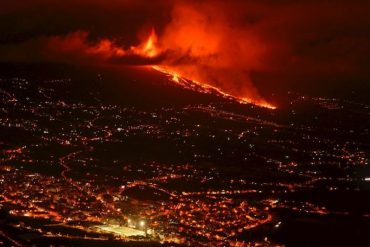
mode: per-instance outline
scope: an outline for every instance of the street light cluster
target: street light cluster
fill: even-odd
[[[136,228],[138,227],[143,228],[147,225],[146,224],[145,220],[140,220],[135,222],[135,221],[129,218],[128,220],[127,218],[127,223],[129,227],[133,227]]]

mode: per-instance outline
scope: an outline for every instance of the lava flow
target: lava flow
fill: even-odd
[[[203,49],[194,49],[187,52],[175,45],[173,45],[173,41],[169,41],[165,34],[159,38],[153,28],[149,35],[136,46],[132,46],[127,49],[117,45],[115,41],[105,38],[95,43],[90,43],[88,39],[89,33],[82,31],[75,32],[64,36],[52,37],[46,40],[46,44],[47,50],[43,53],[56,57],[62,61],[71,61],[84,63],[111,63],[129,65],[145,65],[170,77],[171,81],[185,88],[202,93],[212,94],[245,104],[248,103],[271,109],[277,108],[265,101],[259,94],[256,88],[252,85],[249,77],[245,74],[240,66],[235,66],[229,61],[223,64],[223,57],[228,52],[213,48],[211,52],[202,53]],[[203,39],[197,46],[203,47]],[[181,37],[176,36],[172,39],[180,39],[181,45]],[[219,58],[215,59],[219,53],[223,54]]]
[[[136,47],[135,46],[131,47],[131,52],[134,54],[145,57],[152,58],[157,56],[160,54],[160,50],[159,50],[157,45],[158,41],[158,38],[154,29],[152,29],[151,33],[147,40],[143,43],[140,45]]]
[[[156,65],[151,65],[151,68],[169,76],[171,81],[187,89],[204,93],[211,94],[215,94],[224,98],[236,101],[242,104],[253,104],[262,107],[270,109],[276,109],[276,107],[268,103],[263,100],[255,100],[250,98],[244,97],[239,97],[226,92],[223,90],[215,86],[213,86],[209,83],[201,82],[197,80],[183,76],[178,70],[172,69],[170,65],[166,65],[164,60],[162,64]],[[131,47],[131,51],[135,54],[145,57],[152,58],[161,55],[161,50],[158,46],[158,38],[153,28],[151,33],[147,40],[142,44],[136,47]]]
[[[276,109],[276,107],[266,102],[257,102],[250,99],[238,97],[232,95],[225,92],[218,88],[208,84],[193,80],[182,77],[179,73],[170,70],[162,66],[152,66],[153,69],[169,76],[171,81],[187,89],[209,94],[215,94],[224,98],[236,101],[242,104],[253,104],[262,107],[270,109]]]
[[[244,97],[239,97],[231,94],[217,87],[205,82],[201,82],[192,78],[188,78],[182,75],[180,71],[171,68],[171,65],[167,65],[165,59],[162,64],[156,65],[151,65],[151,68],[167,75],[170,77],[171,81],[187,89],[200,92],[202,93],[213,94],[232,100],[236,101],[243,104],[253,104],[262,107],[270,109],[276,109],[276,107],[263,100],[255,100],[250,98]],[[158,48],[158,38],[153,28],[151,33],[147,40],[142,44],[136,47],[131,48],[132,52],[138,55],[150,58],[152,58],[160,55],[162,49]]]

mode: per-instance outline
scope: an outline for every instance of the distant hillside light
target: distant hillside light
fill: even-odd
[[[141,221],[139,222],[141,223],[139,223],[141,227],[144,227],[145,225],[145,221],[143,220]]]

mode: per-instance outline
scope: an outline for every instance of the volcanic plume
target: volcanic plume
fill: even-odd
[[[250,76],[251,71],[262,68],[263,64],[262,62],[266,49],[262,41],[259,40],[248,27],[242,28],[237,24],[237,20],[230,11],[226,13],[222,10],[225,4],[218,2],[211,5],[202,3],[194,4],[189,4],[185,2],[175,5],[172,15],[172,21],[166,28],[160,40],[161,50],[166,50],[167,55],[161,66],[167,70],[199,83],[216,88],[222,92],[238,98],[242,101],[245,101],[272,108],[260,95],[258,91],[254,86]]]
[[[247,45],[258,47],[257,43],[253,44],[253,40],[237,43],[224,44],[224,37],[219,35],[217,30],[214,34],[206,32],[206,27],[191,28],[194,23],[187,24],[177,27],[177,22],[168,26],[162,37],[158,38],[154,28],[150,33],[139,45],[125,48],[118,46],[115,41],[104,38],[93,43],[88,43],[88,33],[81,31],[75,32],[62,37],[58,36],[49,38],[43,41],[45,57],[52,59],[58,58],[61,62],[76,61],[84,63],[113,63],[121,65],[145,65],[163,73],[171,75],[174,82],[183,86],[189,82],[195,84],[200,91],[208,93],[215,92],[221,96],[233,99],[243,103],[251,103],[270,108],[274,108],[260,97],[249,77],[249,70],[256,66],[252,59],[258,60],[258,51],[248,51]],[[190,36],[185,38],[184,33]],[[229,45],[231,47],[223,49]],[[239,53],[243,54],[241,58]]]
[[[156,1],[138,0],[96,0],[56,1],[36,0],[28,1],[15,0],[0,2],[0,62],[57,62],[81,64],[154,66],[154,69],[170,75],[174,82],[184,86],[191,82],[206,92],[215,91],[224,96],[234,98],[241,102],[250,102],[260,105],[272,107],[263,97],[270,97],[271,92],[277,93],[291,90],[295,91],[328,88],[340,88],[345,85],[356,83],[361,86],[369,81],[369,16],[367,12],[369,4],[363,0],[347,1],[318,1],[304,0],[300,1],[204,0],[160,0]],[[40,9],[45,9],[45,15],[39,15]]]

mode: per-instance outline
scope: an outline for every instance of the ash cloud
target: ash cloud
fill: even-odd
[[[0,60],[11,62],[56,62],[77,64],[92,65],[147,65],[159,63],[164,59],[165,53],[152,57],[147,57],[137,52],[133,46],[126,49],[118,44],[117,40],[104,38],[92,41],[89,39],[90,35],[85,31],[77,31],[65,35],[42,37],[32,39],[26,42],[14,45],[5,45],[0,48],[0,52],[2,56]]]

